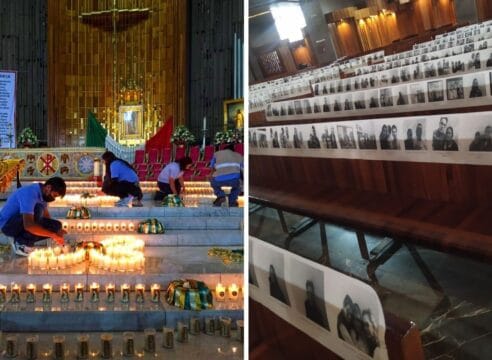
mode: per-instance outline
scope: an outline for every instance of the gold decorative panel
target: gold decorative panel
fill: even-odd
[[[132,143],[143,142],[155,133],[166,118],[173,116],[175,124],[184,124],[186,117],[186,92],[187,50],[186,40],[187,22],[187,1],[175,0],[64,0],[48,0],[48,142],[50,146],[83,146],[85,142],[85,133],[88,114],[91,110],[114,138],[124,144],[128,143],[118,113],[119,106],[142,106],[142,134],[140,139],[132,139]]]

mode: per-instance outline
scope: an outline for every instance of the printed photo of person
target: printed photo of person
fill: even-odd
[[[359,149],[364,150],[369,150],[367,149],[375,150],[377,149],[376,140],[376,135],[374,129],[374,125],[372,121],[364,121],[356,125],[357,137],[357,142]]]
[[[294,127],[293,142],[294,148],[303,148],[304,146],[302,132],[297,130],[299,129],[296,127]]]
[[[356,143],[353,128],[352,126],[341,125],[337,125],[337,129],[338,139],[340,144],[340,148],[343,149],[356,149]]]
[[[358,110],[366,109],[365,94],[364,90],[359,92],[355,93],[355,96],[354,107],[357,111]]]
[[[418,104],[425,103],[426,101],[426,91],[424,87],[424,83],[415,83],[409,85],[410,93],[410,100],[411,104]]]
[[[309,99],[303,99],[303,103],[302,101],[303,107],[303,113],[306,114],[310,114],[312,113],[312,109],[311,104]]]
[[[434,63],[435,62],[428,62],[424,64],[424,74],[425,78],[435,77],[437,74],[436,67]]]
[[[330,132],[328,132],[328,128],[326,125],[323,133],[321,137],[322,146],[327,149],[337,149],[338,147],[334,130],[334,126],[330,127]]]
[[[423,72],[420,64],[416,64],[413,68],[413,79],[415,80],[419,80],[423,78]]]
[[[319,103],[319,99],[317,98],[315,98],[311,101],[313,101],[313,113],[320,113],[321,111],[321,107]]]
[[[404,129],[406,129],[406,137],[404,143],[405,150],[428,150],[425,141],[425,137],[424,133],[426,118],[422,118],[420,119],[409,119],[404,122]]]
[[[397,129],[396,125],[384,124],[383,123],[379,137],[380,145],[381,150],[399,150],[400,148]]]
[[[473,141],[470,143],[469,147],[469,151],[492,151],[492,126],[490,125],[486,125],[484,129],[481,131],[476,131],[475,134]]]
[[[360,306],[354,302],[348,293],[343,300],[342,308],[337,317],[337,333],[339,338],[353,346],[364,353],[372,357],[375,355],[375,351],[380,345],[377,332],[377,328],[373,319],[372,313],[369,308],[361,310]]]
[[[398,92],[396,104],[399,106],[406,105],[410,104],[409,103],[407,86],[400,86],[395,90]]]
[[[299,100],[295,100],[294,103],[295,114],[297,115],[301,115],[303,114],[303,110],[301,105],[301,101]]]
[[[340,97],[338,94],[337,96],[335,96],[333,100],[334,100],[333,107],[333,111],[338,112],[338,111],[342,111],[342,107]]]
[[[265,128],[259,128],[261,129],[257,129],[258,137],[258,144],[259,148],[268,148],[267,132]]]
[[[443,82],[442,80],[438,80],[436,81],[430,81],[427,83],[428,87],[428,98],[429,102],[435,102],[444,101],[444,97]]]
[[[272,146],[272,148],[279,148],[280,146],[279,138],[278,136],[278,132],[277,130],[273,130],[273,128],[270,128],[270,139]]]
[[[439,120],[439,124],[437,129],[433,131],[432,146],[433,150],[438,151],[459,151],[458,145],[455,139],[457,138],[454,128],[449,122],[448,117],[441,117]]]
[[[309,136],[309,138],[307,142],[308,148],[314,149],[318,149],[321,148],[321,144],[319,139],[316,133],[316,129],[314,125],[312,125],[311,128],[311,132]]]
[[[283,148],[291,148],[293,147],[289,136],[289,127],[281,127],[280,132],[280,147]]]
[[[393,100],[392,89],[390,88],[384,88],[379,90],[380,92],[380,103],[381,107],[386,107],[393,106]]]
[[[379,106],[379,98],[378,91],[376,90],[370,90],[368,94],[369,102],[369,108],[378,108]]]
[[[256,130],[249,130],[249,141],[250,147],[254,148],[258,148],[258,143],[257,134]]]
[[[329,99],[328,97],[324,97],[323,99],[323,103],[322,110],[324,113],[329,112],[330,112],[330,108]]]
[[[464,83],[465,89],[469,91],[468,92],[467,94],[469,98],[474,98],[481,97],[486,95],[485,87],[485,83],[484,79],[483,74],[473,74],[471,75],[466,75],[464,78]]]
[[[343,97],[343,102],[344,106],[343,107],[344,111],[349,111],[353,109],[352,96],[352,95],[350,92],[349,94],[345,94]]]
[[[463,77],[458,77],[456,78],[451,78],[447,79],[446,78],[447,100],[455,100],[464,99],[463,81]]]

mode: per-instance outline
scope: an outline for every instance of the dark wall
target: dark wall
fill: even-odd
[[[190,4],[190,17],[189,82],[189,124],[190,130],[201,138],[201,130],[203,126],[203,116],[207,117],[208,136],[212,139],[217,130],[222,130],[224,121],[223,110],[223,101],[234,97],[233,71],[234,63],[234,32],[244,43],[243,20],[244,15],[243,6],[243,1],[237,0],[192,0]],[[236,97],[243,97],[242,89]]]
[[[27,126],[31,127],[41,141],[46,141],[47,137],[47,60],[46,41],[47,29],[46,25],[47,15],[47,9],[45,0],[14,0],[0,0],[0,70],[17,70],[16,117],[17,134]]]

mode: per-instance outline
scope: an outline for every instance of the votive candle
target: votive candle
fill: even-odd
[[[75,301],[78,302],[83,302],[84,298],[84,285],[80,283],[77,283],[75,287]]]
[[[225,299],[225,287],[220,283],[218,283],[215,290],[216,296],[217,301],[224,301]]]
[[[69,302],[69,299],[70,285],[66,283],[63,283],[60,287],[60,301],[63,303]]]
[[[34,303],[35,301],[35,299],[36,285],[31,283],[27,285],[26,292],[26,302],[29,303]]]
[[[113,303],[115,299],[115,285],[112,283],[111,283],[106,286],[106,301],[109,303]]]
[[[136,298],[136,302],[139,303],[143,303],[144,301],[145,284],[137,284],[135,287]]]
[[[130,299],[130,286],[127,284],[122,284],[120,290],[121,288],[121,302],[124,303],[128,303]]]
[[[161,302],[160,301],[160,285],[158,284],[152,284],[151,287],[151,296],[152,302],[157,303]]]
[[[51,303],[52,299],[52,285],[48,283],[47,283],[43,285],[42,289],[43,293],[42,298],[43,303]]]
[[[100,298],[99,293],[100,295],[100,290],[99,292],[100,287],[98,283],[93,282],[90,286],[91,296],[91,302],[98,302]]]

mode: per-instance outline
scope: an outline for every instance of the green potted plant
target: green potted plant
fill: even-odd
[[[180,126],[176,127],[172,135],[171,140],[172,142],[178,146],[182,146],[195,142],[195,136],[191,133],[187,127],[180,125]]]
[[[25,127],[21,132],[18,138],[18,146],[25,147],[36,147],[38,144],[38,139],[30,127]]]

